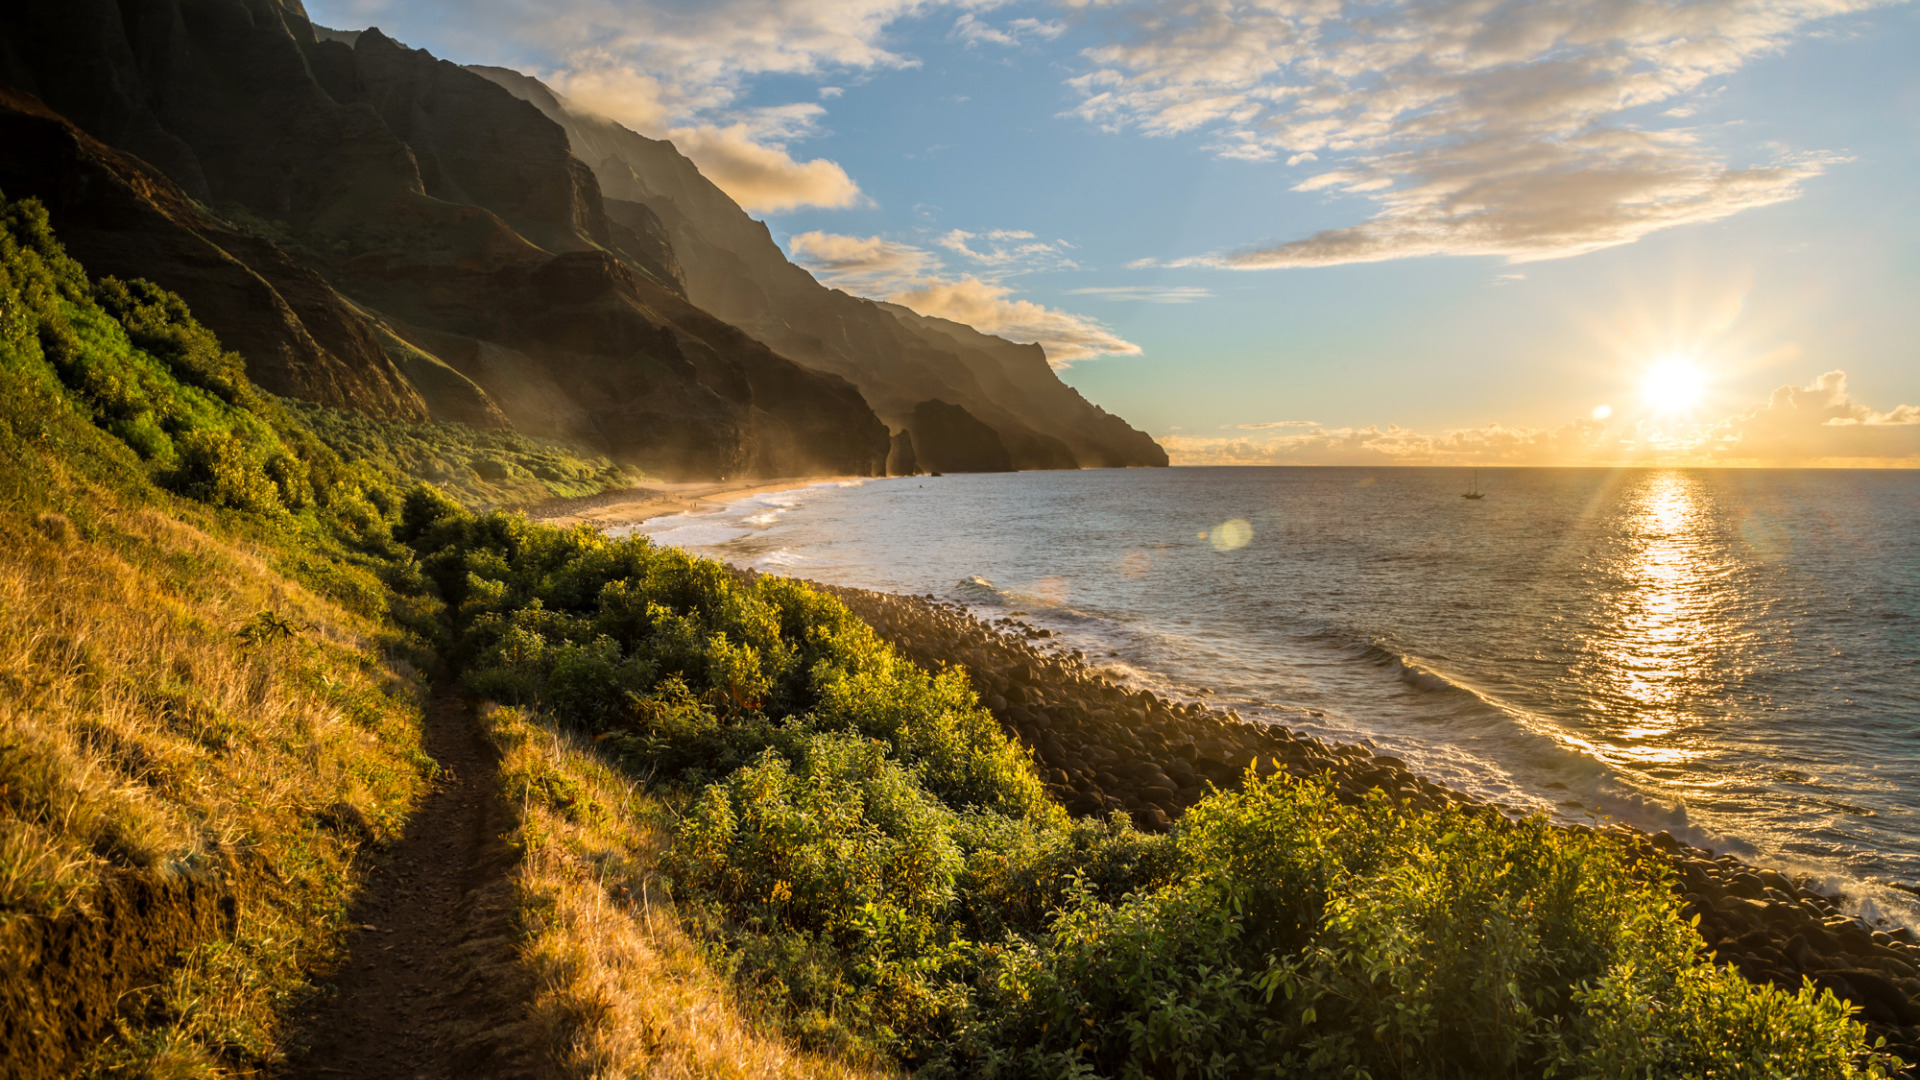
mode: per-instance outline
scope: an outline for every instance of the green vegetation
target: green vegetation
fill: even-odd
[[[506,515],[475,517],[428,491],[411,493],[397,528],[453,613],[458,658],[470,689],[518,706],[572,745],[644,783],[672,837],[657,859],[579,848],[601,888],[634,894],[671,883],[678,912],[756,1006],[804,1044],[945,1076],[1877,1076],[1846,1006],[1823,992],[1782,993],[1705,962],[1668,886],[1619,841],[1467,809],[1418,812],[1378,797],[1349,806],[1320,784],[1278,777],[1203,801],[1170,836],[1140,835],[1124,820],[1071,822],[1043,797],[1026,753],[1003,737],[956,670],[932,676],[903,661],[838,603],[788,579],[754,578],[638,540],[540,527]],[[561,821],[591,824],[618,812],[569,779],[550,773],[522,795]]]
[[[581,496],[632,485],[643,478],[639,472],[616,464],[604,457],[585,455],[561,443],[532,438],[509,430],[481,431],[455,423],[413,424],[286,398],[281,402],[305,427],[348,460],[367,462],[401,481],[431,482],[465,505],[482,508],[530,503],[550,498]]]
[[[10,1023],[4,1055],[25,1076],[79,1057],[84,1073],[207,1075],[270,1064],[282,1053],[281,1019],[338,951],[360,851],[393,835],[433,768],[418,744],[427,640],[406,627],[437,628],[435,600],[397,595],[385,581],[405,582],[408,554],[390,538],[399,492],[378,470],[344,461],[243,376],[242,366],[170,295],[144,282],[92,281],[58,247],[36,202],[0,202],[0,834],[0,984],[9,1018],[34,1016],[41,1029]],[[84,1015],[108,1020],[106,1031],[74,1027]]]

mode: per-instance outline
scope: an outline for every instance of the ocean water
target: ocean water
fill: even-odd
[[[1460,498],[1471,479],[1464,469],[1215,468],[946,476],[821,485],[740,500],[715,513],[654,519],[640,528],[658,540],[773,573],[961,601],[992,617],[1019,611],[1122,679],[1342,741],[1367,740],[1435,780],[1498,802],[1581,821],[1615,819],[1830,880],[1855,894],[1867,914],[1915,924],[1916,896],[1896,886],[1920,884],[1920,473],[1887,471],[1489,470],[1477,474],[1484,500]]]

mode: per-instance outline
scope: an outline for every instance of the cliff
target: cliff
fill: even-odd
[[[647,138],[601,117],[575,109],[538,81],[513,70],[478,66],[474,69],[532,104],[565,130],[574,154],[593,167],[611,215],[648,211],[663,224],[678,259],[687,298],[805,365],[849,379],[888,425],[911,430],[914,411],[921,402],[937,399],[959,407],[998,432],[1017,469],[1166,465],[1166,454],[1150,437],[1089,402],[1055,375],[1039,346],[1016,344],[949,321],[921,316],[903,307],[855,297],[827,287],[787,259],[764,224],[751,218],[668,142]]]

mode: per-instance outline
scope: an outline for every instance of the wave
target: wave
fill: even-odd
[[[992,604],[1000,606],[1007,606],[1007,601],[1011,599],[1010,595],[997,588],[990,580],[979,576],[972,576],[958,582],[951,591],[956,598],[967,604]]]
[[[1387,646],[1375,638],[1354,644],[1350,650],[1357,659],[1362,659],[1387,668],[1398,680],[1414,689],[1431,692],[1446,692],[1465,693],[1486,701],[1485,697],[1471,688]]]

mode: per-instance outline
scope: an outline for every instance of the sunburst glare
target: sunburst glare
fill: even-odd
[[[1706,375],[1691,357],[1671,356],[1662,359],[1648,370],[1642,380],[1642,394],[1647,406],[1661,415],[1676,416],[1689,413],[1702,403],[1707,389]]]

